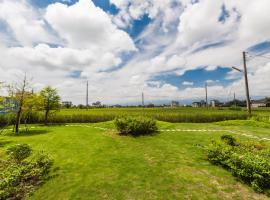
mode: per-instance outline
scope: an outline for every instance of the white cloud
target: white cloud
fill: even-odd
[[[143,16],[146,15],[150,18],[154,20],[160,16],[161,18],[162,16],[162,20],[160,23],[161,27],[164,32],[168,32],[170,28],[172,22],[178,21],[177,20],[178,16],[181,11],[180,2],[179,0],[135,0],[137,1],[128,0],[122,1],[124,0],[111,0],[110,2],[120,9],[120,11],[114,18],[113,16],[114,21],[118,26],[122,27],[126,27],[130,26],[133,20],[135,20],[139,19]]]
[[[223,0],[214,0],[216,1],[208,0],[202,0],[195,4],[189,4],[181,15],[180,18],[180,22],[178,28],[179,32],[179,36],[178,38],[180,45],[192,45],[198,43],[203,43],[220,41],[221,37],[224,41],[228,35],[234,27],[236,21],[236,17],[237,17],[235,12],[231,12],[231,17],[223,23],[218,20],[221,14],[221,8],[223,4]]]
[[[221,81],[217,80],[213,80],[209,79],[210,80],[206,80],[206,83],[211,84],[219,83]]]
[[[183,84],[181,85],[189,86],[193,86],[194,84],[194,82],[185,81],[181,83]]]
[[[219,67],[217,66],[212,66],[210,65],[206,67],[205,70],[209,71],[213,71],[217,69]]]
[[[111,0],[121,11],[115,16],[110,16],[88,0],[82,0],[71,6],[60,3],[55,3],[41,10],[34,8],[25,0],[0,0],[0,18],[5,21],[10,32],[0,31],[0,80],[14,81],[17,74],[22,74],[26,72],[34,78],[36,91],[47,84],[57,87],[64,100],[70,100],[76,103],[85,103],[85,79],[71,78],[70,73],[75,70],[82,71],[81,76],[89,79],[90,103],[99,100],[105,103],[117,103],[140,102],[142,90],[145,94],[146,101],[178,99],[203,99],[205,95],[204,87],[188,87],[182,90],[162,80],[156,80],[156,76],[171,74],[181,75],[187,71],[204,67],[207,71],[215,70],[217,66],[237,66],[242,65],[242,51],[253,45],[270,39],[270,24],[268,14],[269,0],[260,0],[246,3],[246,0],[220,0],[214,1],[202,0],[194,4],[189,0],[181,1],[181,6],[178,0],[149,0],[145,1]],[[260,96],[269,95],[269,85],[270,67],[268,61],[256,58],[248,62],[251,96]],[[238,72],[230,72],[228,76],[232,83],[225,87],[213,80],[208,88],[209,98],[230,99],[233,92],[244,98],[245,93],[243,78]],[[148,14],[152,21],[136,39],[138,48],[142,51],[137,51],[132,38],[125,32],[117,27],[124,27],[131,26],[133,20],[141,18],[144,14]],[[134,52],[131,59],[116,70],[111,70],[122,62],[122,53]],[[223,3],[230,16],[223,22],[218,21]],[[181,83],[187,86],[195,85],[196,79]],[[45,43],[61,44],[61,46],[54,48]]]
[[[10,58],[10,62],[15,61],[15,66],[18,61],[25,64],[27,63],[32,66],[39,67],[44,67],[51,70],[58,69],[62,69],[67,71],[78,70],[84,70],[88,68],[92,71],[106,70],[121,63],[121,59],[113,54],[109,52],[94,52],[88,49],[76,49],[59,47],[55,48],[52,48],[45,44],[40,44],[34,47],[15,47],[7,49],[5,53],[8,58]]]
[[[102,52],[111,51],[119,53],[125,51],[132,51],[136,50],[132,40],[127,33],[119,29],[111,22],[111,18],[103,11],[99,8],[95,7],[94,3],[88,0],[81,0],[73,5],[69,6],[60,3],[56,3],[48,6],[46,10],[45,18],[52,27],[65,42],[68,47],[82,49],[86,48],[93,51]]]
[[[35,43],[44,42],[50,43],[55,41],[55,38],[46,31],[46,25],[44,19],[42,19],[41,14],[38,10],[36,10],[29,4],[24,0],[2,0],[0,3],[0,20],[4,21],[12,32],[8,34],[12,34],[19,45],[25,45],[30,46]]]

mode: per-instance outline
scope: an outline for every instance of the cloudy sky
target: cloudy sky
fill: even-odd
[[[93,102],[98,100],[108,104],[120,103],[125,104],[139,103],[143,91],[146,103],[168,102],[172,100],[179,100],[184,103],[204,98],[204,83],[208,82],[210,99],[231,100],[235,91],[237,98],[245,98],[242,73],[231,70],[231,66],[242,68],[242,52],[247,51],[251,98],[258,98],[270,95],[270,0],[238,0],[67,0],[0,0],[0,80],[9,83],[14,82],[25,73],[31,78],[36,92],[46,85],[56,87],[64,100],[71,100],[74,104],[85,103],[86,80],[89,80],[89,101]]]

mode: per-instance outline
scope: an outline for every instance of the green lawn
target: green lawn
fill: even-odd
[[[93,124],[84,124],[90,127],[64,126],[39,127],[31,129],[30,133],[19,136],[14,136],[7,134],[0,136],[0,157],[9,144],[26,143],[32,146],[35,151],[43,150],[49,153],[54,159],[55,176],[38,189],[29,199],[35,199],[39,200],[46,199],[125,199],[230,199],[268,199],[264,195],[255,193],[250,187],[238,181],[227,171],[217,166],[211,165],[205,158],[205,153],[200,146],[208,144],[211,140],[219,137],[223,132],[162,132],[153,136],[146,136],[134,138],[121,136],[117,136],[114,130],[99,130],[93,126],[113,128],[111,122]],[[232,125],[233,122],[200,124],[174,124],[162,122],[158,123],[160,129],[231,129],[241,132],[245,132],[262,137],[270,138],[269,127],[266,126],[239,121]],[[268,146],[270,142],[265,142]]]

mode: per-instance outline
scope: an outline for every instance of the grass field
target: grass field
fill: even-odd
[[[219,137],[226,132],[193,131],[172,131],[161,132],[153,136],[131,137],[118,136],[115,132],[112,122],[91,124],[64,126],[36,126],[28,133],[21,133],[20,137],[6,133],[0,136],[0,157],[9,144],[26,143],[32,146],[35,151],[43,150],[49,153],[54,159],[55,177],[48,181],[28,199],[49,199],[153,199],[269,199],[264,195],[255,193],[250,187],[238,181],[227,171],[217,166],[211,165],[205,158],[205,153],[201,146],[207,145],[211,140]],[[270,137],[269,124],[250,121],[229,121],[215,123],[193,124],[187,123],[177,124],[158,122],[159,128],[167,130],[184,129],[233,130],[238,133],[246,133],[261,137]],[[98,129],[93,127],[103,127],[109,130]],[[238,136],[244,140],[248,137]],[[270,142],[264,142],[270,146]]]

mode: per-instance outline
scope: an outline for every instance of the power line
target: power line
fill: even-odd
[[[205,98],[206,102],[206,107],[208,107],[208,93],[207,86],[207,82],[205,82],[205,96],[206,100]]]
[[[253,55],[248,52],[246,53],[250,56],[249,57],[253,58],[251,59],[249,59],[249,61],[253,59],[257,57],[266,58],[264,59],[269,59],[270,61],[270,57],[266,56],[263,54],[261,54]]]
[[[87,80],[86,89],[86,106],[90,105],[89,104],[88,99],[88,82]]]
[[[142,91],[142,105],[144,108],[144,93]]]

